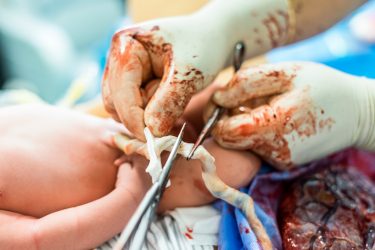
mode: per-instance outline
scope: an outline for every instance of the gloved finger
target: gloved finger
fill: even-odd
[[[279,64],[273,65],[263,65],[253,68],[244,69],[237,72],[228,84],[214,93],[213,100],[218,105],[228,108],[234,108],[247,101],[253,99],[282,93],[290,89],[293,85],[293,81],[296,75],[295,72],[295,66],[290,64],[287,65]]]
[[[325,126],[330,127],[332,119],[328,119],[318,122],[318,115],[322,113],[313,104],[307,88],[300,90],[294,90],[284,94],[276,96],[269,101],[269,105],[263,105],[248,112],[230,117],[226,116],[221,119],[213,129],[212,134],[216,141],[221,145],[225,147],[237,149],[249,149],[256,153],[272,164],[282,169],[293,167],[292,156],[295,152],[294,149],[303,147],[304,140],[311,138],[316,135],[318,129],[324,129]]]
[[[141,93],[143,101],[145,104],[148,103],[151,98],[154,94],[158,88],[161,80],[159,79],[154,79],[147,83],[147,84],[144,89],[143,87],[141,90]]]
[[[225,116],[220,120],[218,122],[211,133],[217,142],[224,147],[238,149],[256,149],[263,145],[269,144],[267,140],[273,140],[274,134],[279,131],[274,131],[275,125],[278,121],[278,119],[272,108],[268,105],[264,105],[248,113],[241,114],[230,117]]]
[[[234,108],[228,109],[226,112],[228,116],[232,116],[249,113],[254,109],[258,107],[263,105],[267,105],[272,98],[273,96],[269,97],[262,97],[246,101],[246,102],[241,104],[241,105]],[[206,103],[206,108],[204,109],[203,116],[204,123],[206,123],[211,116],[214,111],[218,106],[211,100],[210,101]]]
[[[167,57],[166,59],[163,76],[158,89],[152,97],[145,110],[145,122],[155,136],[163,136],[169,133],[177,119],[182,116],[185,108],[193,95],[203,87],[203,83],[204,77],[201,71],[193,68],[180,67],[174,64],[172,57]]]
[[[144,112],[143,108],[144,106],[143,100],[140,91],[141,84],[151,76],[151,63],[147,52],[141,44],[136,40],[129,36],[124,35],[121,33],[117,33],[113,39],[107,66],[109,70],[104,81],[108,81],[109,88],[111,97],[118,116],[128,129],[138,138],[144,140],[144,136],[143,132],[144,126],[143,116]]]
[[[112,118],[118,122],[120,122],[120,118],[118,116],[112,100],[107,74],[108,74],[108,64],[107,66],[103,77],[102,86],[102,98],[105,110],[112,116]]]

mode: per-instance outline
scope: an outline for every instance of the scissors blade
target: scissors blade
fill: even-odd
[[[129,246],[129,249],[139,250],[143,247],[147,233],[148,229],[150,226],[151,222],[153,219],[155,214],[156,204],[152,203],[145,212],[143,217],[138,226],[137,231],[135,231],[133,235],[134,235]]]
[[[244,60],[245,54],[245,44],[242,42],[238,42],[235,46],[235,50],[233,60],[233,66],[236,73],[239,69],[240,69],[242,64]]]
[[[164,166],[161,174],[159,178],[151,187],[147,192],[142,201],[135,212],[122,232],[120,237],[116,243],[114,249],[121,250],[129,240],[132,235],[134,235],[132,243],[132,247],[135,249],[141,248],[145,238],[148,229],[151,222],[154,218],[156,209],[162,193],[163,192],[168,180],[169,174],[173,165],[173,163],[176,158],[179,146],[180,146],[186,125],[186,123],[184,123],[174,145],[173,146],[169,156]],[[135,232],[136,228],[139,230]]]
[[[135,230],[138,226],[141,221],[142,218],[148,209],[152,204],[156,195],[158,194],[159,187],[159,183],[154,183],[151,187],[147,192],[142,201],[139,205],[131,218],[125,227],[121,234],[119,239],[118,239],[114,248],[115,250],[119,250],[123,249],[124,245],[128,242],[130,238],[133,234]]]
[[[212,129],[220,118],[225,109],[221,107],[216,107],[214,111],[209,119],[205,125],[198,138],[186,159],[190,160],[194,154],[196,150],[203,142]],[[245,53],[245,45],[243,42],[238,42],[235,46],[234,51],[233,66],[236,73],[240,68],[244,59]]]
[[[154,200],[149,206],[143,217],[137,232],[134,236],[131,246],[131,249],[141,249],[144,243],[144,239],[146,238],[147,231],[151,223],[155,216],[156,209],[158,205],[162,195],[164,191],[169,178],[169,174],[172,168],[174,162],[177,156],[178,151],[179,147],[182,142],[182,139],[186,125],[186,123],[184,123],[176,140],[171,150],[166,162],[163,167],[162,171],[157,181],[159,188],[154,198]]]
[[[186,123],[184,123],[181,129],[179,134],[176,139],[176,141],[173,146],[171,150],[167,160],[164,166],[163,167],[162,171],[158,180],[161,184],[160,187],[162,192],[164,190],[167,183],[168,182],[169,174],[172,168],[174,161],[175,160],[177,156],[178,150],[182,141],[183,136],[186,125]]]
[[[221,116],[224,111],[224,108],[220,107],[216,107],[201,132],[198,138],[190,152],[187,158],[187,160],[190,160],[194,154],[197,148],[202,144],[205,139],[217,122]]]

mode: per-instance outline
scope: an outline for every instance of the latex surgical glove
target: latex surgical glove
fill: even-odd
[[[211,83],[216,74],[225,66],[230,64],[235,44],[239,41],[244,41],[247,48],[246,57],[254,56],[275,47],[286,43],[288,35],[288,0],[255,0],[251,1],[239,0],[228,1],[224,0],[214,0],[201,10],[191,15],[157,20],[141,24],[121,30],[114,35],[103,80],[103,98],[105,106],[115,119],[124,123],[129,130],[139,139],[144,139],[143,130],[145,126],[149,127],[152,133],[157,136],[162,136],[169,133],[174,123],[183,113],[184,109],[193,95]]]
[[[244,149],[249,149],[255,152],[280,169],[286,169],[315,160],[342,149],[353,146],[368,150],[375,150],[375,80],[348,75],[323,65],[304,62],[262,65],[258,67],[240,70],[225,88],[218,90],[213,96],[213,101],[217,104],[229,109],[226,114],[217,124],[212,133],[218,143],[227,148]]]

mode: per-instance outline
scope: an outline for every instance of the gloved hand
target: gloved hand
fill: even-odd
[[[174,123],[181,115],[192,96],[211,82],[216,74],[226,65],[231,64],[232,52],[237,41],[243,41],[246,46],[246,57],[257,55],[279,45],[285,44],[287,40],[289,21],[287,0],[213,0],[203,9],[189,16],[168,18],[140,24],[120,31],[114,35],[107,63],[103,81],[103,99],[106,108],[116,120],[122,121],[131,132],[139,139],[144,139],[143,129],[146,125],[155,136],[162,136],[169,133]]]
[[[319,64],[304,62],[283,63],[264,65],[258,67],[240,70],[232,79],[226,87],[217,91],[213,96],[213,102],[229,109],[217,124],[212,133],[218,143],[225,147],[231,148],[252,150],[280,169],[285,169],[317,159],[347,147],[354,146],[369,150],[375,150],[375,81],[365,78],[355,77]]]

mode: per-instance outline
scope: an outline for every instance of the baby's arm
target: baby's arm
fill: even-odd
[[[93,248],[120,232],[131,216],[142,198],[150,183],[149,177],[144,174],[144,168],[141,166],[135,166],[125,163],[119,169],[116,187],[111,193],[95,201],[79,206],[59,211],[38,219],[17,214],[5,211],[0,211],[0,249],[86,249]]]

